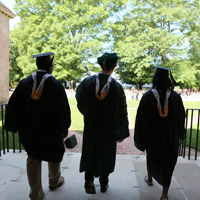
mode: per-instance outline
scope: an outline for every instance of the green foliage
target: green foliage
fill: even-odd
[[[23,75],[22,70],[17,66],[17,62],[16,60],[18,56],[19,58],[19,55],[17,47],[13,42],[10,42],[10,46],[9,44],[10,50],[10,58],[9,56],[10,62],[9,70],[10,80],[10,85],[15,86],[17,85]]]
[[[11,52],[10,67],[10,74],[11,84],[17,82],[37,69],[32,55],[51,51],[55,53],[55,68],[53,74],[56,78],[62,81],[76,81],[80,82],[80,78],[85,71],[82,65],[87,65],[93,71],[97,71],[100,69],[95,67],[92,60],[97,57],[103,52],[112,50],[118,53],[120,57],[119,67],[115,70],[120,76],[122,82],[134,84],[141,88],[142,85],[151,83],[154,70],[149,67],[152,65],[159,65],[175,69],[173,73],[175,80],[179,83],[180,87],[195,88],[199,88],[200,84],[200,12],[200,2],[196,0],[187,1],[173,0],[175,1],[163,0],[156,0],[152,1],[148,0],[73,0],[16,0],[15,11],[21,20],[10,35],[10,48]]]
[[[74,81],[84,73],[83,62],[87,64],[89,63],[91,58],[97,57],[103,49],[103,43],[110,41],[108,34],[107,36],[105,27],[106,27],[108,23],[107,19],[113,16],[123,5],[124,0],[104,0],[102,1],[94,0],[16,0],[15,9],[16,13],[21,19],[18,25],[11,33],[11,41],[15,46],[19,53],[16,59],[17,63],[16,68],[19,67],[22,71],[24,77],[36,70],[35,59],[32,58],[32,55],[51,51],[55,53],[55,60],[56,65],[53,74],[57,79],[67,81]]]
[[[118,52],[121,57],[121,62],[123,62],[125,66],[120,66],[119,71],[122,79],[126,81],[128,80],[134,83],[150,83],[149,77],[152,77],[152,73],[149,69],[151,64],[155,65],[155,64],[176,69],[174,73],[176,78],[178,78],[178,82],[182,84],[182,86],[193,87],[197,84],[196,77],[195,77],[199,72],[196,67],[197,60],[192,62],[188,57],[187,54],[191,45],[193,45],[195,41],[199,40],[199,18],[200,14],[199,5],[199,1],[181,1],[177,0],[173,1],[157,0],[153,1],[145,0],[144,1],[136,0],[134,1],[130,1],[127,5],[127,9],[124,13],[121,19],[112,24],[112,33],[115,41],[114,44],[114,49]],[[195,45],[195,49],[199,49],[199,45]]]

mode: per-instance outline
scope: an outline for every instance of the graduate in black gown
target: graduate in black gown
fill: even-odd
[[[79,110],[84,116],[84,123],[83,142],[80,168],[80,172],[85,172],[85,192],[91,194],[95,194],[96,192],[93,181],[94,181],[94,177],[99,177],[99,181],[101,186],[101,192],[105,193],[107,191],[109,179],[109,174],[113,172],[115,167],[116,151],[116,142],[120,140],[121,141],[129,136],[127,105],[126,102],[126,97],[122,87],[111,75],[117,65],[118,57],[116,53],[106,53],[98,58],[98,62],[101,67],[102,71],[83,80],[78,87],[76,92],[77,106]]]
[[[185,119],[185,110],[180,95],[173,90],[174,86],[169,77],[169,69],[156,66],[156,71],[153,78],[153,85],[152,89],[146,92],[143,96],[140,102],[137,112],[135,124],[135,128],[134,139],[135,145],[139,150],[147,152],[147,176],[144,177],[144,181],[151,186],[153,185],[153,178],[160,184],[164,187],[161,195],[161,200],[168,200],[168,193],[174,168],[177,162],[179,143],[179,139],[183,139],[185,136],[185,131],[184,127]]]
[[[50,56],[55,54],[49,53],[35,55],[32,57],[36,57],[36,63],[38,70],[32,74],[20,81],[9,100],[6,111],[5,122],[5,129],[12,132],[18,132],[19,134],[20,141],[24,147],[28,155],[27,162],[27,172],[29,184],[31,189],[29,196],[31,200],[40,200],[44,195],[41,180],[41,161],[47,161],[49,170],[49,188],[52,190],[62,185],[64,181],[64,177],[61,176],[60,163],[62,161],[65,150],[63,138],[67,136],[69,127],[71,123],[70,110],[67,97],[64,89],[61,83],[52,76],[53,68],[54,67],[53,60]]]

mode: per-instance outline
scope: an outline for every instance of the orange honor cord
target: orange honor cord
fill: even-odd
[[[35,72],[32,74],[33,82],[33,86],[31,96],[32,99],[36,101],[40,99],[43,91],[44,83],[46,80],[48,78],[53,75],[49,74],[45,74],[42,79],[37,89],[36,90],[37,80],[37,72]]]
[[[101,100],[105,99],[108,93],[111,81],[114,79],[112,78],[114,77],[110,76],[109,77],[106,84],[105,85],[102,89],[99,96],[99,89],[100,85],[99,78],[99,74],[97,74],[96,77],[96,85],[95,92],[96,98],[99,100]]]
[[[162,113],[162,109],[160,101],[159,95],[156,89],[151,89],[152,92],[154,96],[157,101],[157,106],[158,112],[161,118],[163,118],[167,117],[168,113],[168,99],[171,93],[171,90],[168,89],[166,92],[166,94],[164,106],[164,113]]]

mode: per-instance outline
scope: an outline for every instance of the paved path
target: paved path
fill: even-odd
[[[137,149],[134,144],[133,138],[134,132],[134,124],[130,116],[130,115],[128,116],[129,120],[129,128],[130,136],[123,141],[124,142],[118,143],[117,144],[117,154],[124,155],[145,155],[145,152],[142,152]],[[72,130],[69,130],[69,136],[72,136],[70,135],[75,134],[77,139],[78,145],[72,149],[66,149],[66,153],[67,152],[81,153],[82,149],[82,135],[79,133]],[[192,126],[196,124],[197,124],[198,119],[198,115],[194,115],[193,118]],[[190,128],[191,126],[191,118],[188,118],[187,124],[187,128]],[[191,150],[191,154],[193,157],[195,153],[194,150]],[[186,155],[188,155],[188,151],[186,148]],[[128,109],[138,109],[132,107]],[[200,156],[200,153],[197,155]]]
[[[145,155],[145,153],[138,150],[136,148],[134,144],[133,137],[134,129],[134,125],[132,120],[129,115],[129,126],[130,136],[123,141],[124,142],[118,143],[117,144],[117,154],[118,154],[125,155],[123,154],[132,155]],[[69,136],[75,134],[77,139],[77,146],[72,149],[66,149],[66,152],[70,152],[79,153],[82,151],[82,135],[79,133],[72,130],[69,130]]]
[[[154,185],[150,188],[143,180],[143,178],[146,174],[146,156],[142,155],[135,156],[131,155],[117,155],[116,160],[115,171],[108,176],[110,178],[108,191],[105,193],[101,193],[98,179],[96,178],[94,182],[97,194],[92,195],[86,194],[84,188],[84,173],[79,173],[80,153],[65,153],[61,166],[61,172],[65,179],[66,180],[63,186],[53,191],[49,191],[48,178],[48,166],[47,162],[42,162],[42,183],[45,195],[44,200],[158,200],[161,194],[162,187],[154,180]],[[0,158],[0,200],[29,200],[28,196],[30,190],[27,177],[26,168],[26,164],[27,154],[23,150],[22,153],[13,153],[11,152],[7,153]],[[199,200],[200,194],[199,185],[200,187],[200,162],[199,157],[197,161],[179,158],[173,175],[169,193],[169,200]]]

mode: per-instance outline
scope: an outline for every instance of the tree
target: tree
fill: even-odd
[[[8,62],[10,62],[9,69],[10,81],[10,85],[15,86],[17,85],[23,75],[22,71],[17,65],[17,63],[16,58],[20,56],[19,55],[18,50],[16,45],[15,45],[11,42],[9,46],[10,51],[10,55],[9,57],[10,61]]]
[[[152,80],[152,76],[149,76],[149,74],[152,74],[153,76],[153,69],[151,68],[146,68],[143,72],[142,70],[140,76],[137,75],[136,70],[135,71],[133,67],[132,69],[132,65],[134,64],[136,67],[137,69],[137,63],[141,62],[139,61],[145,58],[144,57],[140,57],[135,59],[134,63],[129,63],[121,62],[120,60],[118,66],[115,71],[117,72],[120,77],[121,81],[128,84],[133,84],[138,86],[140,91],[142,89],[142,85],[147,84],[149,84]]]
[[[197,37],[196,31],[199,30],[199,18],[200,14],[199,5],[199,1],[193,0],[194,1],[166,0],[156,0],[152,1],[148,0],[137,0],[129,2],[127,12],[124,12],[122,18],[114,23],[112,27],[112,33],[114,37],[114,49],[119,53],[122,62],[126,63],[126,67],[122,70],[126,70],[125,77],[128,72],[134,74],[128,79],[137,82],[143,78],[145,83],[150,80],[145,80],[149,75],[149,69],[151,65],[159,65],[176,69],[174,73],[179,82],[183,85],[189,84],[194,86],[194,79],[191,83],[191,81],[197,72],[194,65],[190,60],[187,55],[192,38],[194,41],[194,33],[199,40],[199,36]],[[192,76],[187,76],[189,71]],[[194,73],[194,76],[191,73]]]
[[[76,78],[81,76],[85,72],[82,63],[89,64],[90,59],[97,56],[103,49],[102,43],[109,41],[109,36],[106,32],[105,29],[108,24],[107,19],[120,9],[123,5],[124,0],[105,0],[101,1],[97,0],[16,0],[15,10],[17,15],[20,16],[21,20],[16,28],[11,32],[11,41],[16,45],[19,52],[18,58],[16,59],[19,67],[25,76],[26,76],[36,70],[35,61],[31,56],[42,52],[47,52],[51,51],[55,53],[55,66],[54,75],[57,79],[66,81],[70,80],[76,81]]]

